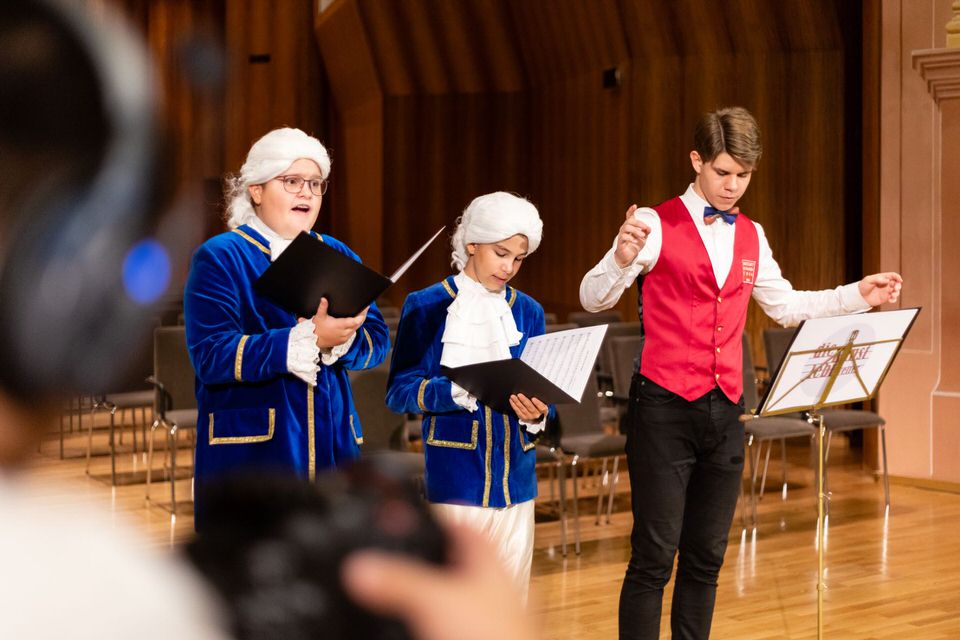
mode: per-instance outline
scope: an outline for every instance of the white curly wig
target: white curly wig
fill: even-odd
[[[451,265],[459,271],[463,269],[468,259],[467,244],[498,242],[518,234],[526,236],[528,243],[528,255],[537,250],[542,238],[543,224],[536,207],[526,199],[510,193],[500,191],[476,197],[467,207],[459,218],[451,242],[452,252]]]
[[[326,179],[329,175],[331,162],[326,149],[320,141],[299,129],[293,128],[279,128],[267,133],[253,144],[239,173],[228,177],[225,191],[227,205],[226,209],[227,223],[230,228],[235,228],[252,220],[256,215],[247,188],[252,185],[263,184],[280,175],[296,161],[302,158],[313,160],[319,167],[322,178]]]

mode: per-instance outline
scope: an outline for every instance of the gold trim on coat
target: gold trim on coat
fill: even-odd
[[[489,507],[489,497],[492,480],[491,459],[493,443],[492,430],[492,413],[490,407],[485,407],[486,446],[485,455],[485,475],[484,490],[482,504],[483,507]]]
[[[308,478],[311,482],[316,480],[316,454],[315,431],[314,398],[314,387],[306,384],[307,392],[307,410],[308,440]]]
[[[429,382],[429,379],[424,379],[421,383],[418,392],[417,399],[417,403],[422,412],[428,412],[426,405],[425,407],[424,398],[426,388]]]
[[[242,382],[242,367],[243,353],[245,345],[250,336],[248,335],[244,335],[239,339],[235,357],[234,376],[236,381]]]
[[[213,445],[236,444],[244,444],[264,442],[272,439],[275,431],[275,408],[270,408],[268,412],[268,431],[266,435],[248,436],[228,436],[214,437],[214,413],[209,413],[208,444]]]
[[[440,440],[435,438],[435,417],[431,417],[430,420],[427,440],[427,444],[440,447],[474,450],[477,448],[478,438],[479,422],[475,420],[472,421],[471,436],[470,442],[463,442],[447,440]]]
[[[447,292],[451,297],[455,299],[457,296],[456,292],[452,289],[446,280],[445,278],[441,283]]]
[[[367,342],[369,352],[363,367],[365,370],[368,366],[373,354],[373,346],[372,339],[367,330],[364,327],[362,330]]]
[[[510,427],[509,418],[503,414],[503,421],[505,430],[504,451],[504,464],[503,487],[505,502],[506,506],[511,506],[509,487],[510,453]]]
[[[231,230],[236,233],[254,245],[269,256],[272,255],[270,249],[269,249],[261,243],[246,233],[238,229]]]
[[[349,416],[349,422],[350,428],[356,444],[360,445],[363,444],[363,437],[358,437],[357,434],[354,423],[354,417],[351,413]]]

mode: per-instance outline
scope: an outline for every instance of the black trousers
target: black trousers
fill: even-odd
[[[744,402],[732,403],[717,387],[692,403],[639,375],[634,376],[631,389],[626,448],[630,477],[634,523],[631,538],[631,557],[621,592],[619,614],[619,637],[623,640],[658,640],[663,592],[671,576],[675,558],[679,552],[671,613],[672,639],[705,639],[709,637],[718,579],[737,502],[744,460],[744,428],[739,420]]]

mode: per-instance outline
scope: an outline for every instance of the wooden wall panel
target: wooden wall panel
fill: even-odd
[[[262,135],[277,127],[294,126],[323,139],[327,93],[324,86],[326,81],[316,38],[312,32],[314,9],[313,0],[284,0],[277,2],[266,0],[226,0],[225,41],[229,64],[225,108],[226,147],[225,154],[226,167],[232,172],[239,169],[251,144]],[[250,56],[269,56],[269,62],[256,62]]]
[[[516,189],[537,204],[546,223],[543,248],[525,266],[515,282],[562,316],[577,308],[581,275],[606,252],[629,204],[652,205],[682,192],[693,177],[688,158],[693,127],[702,112],[737,103],[753,110],[764,130],[766,153],[742,207],[763,225],[784,271],[799,288],[832,287],[860,274],[848,274],[845,262],[848,220],[859,221],[860,210],[846,210],[849,202],[859,202],[861,175],[848,175],[846,136],[850,91],[845,73],[849,55],[846,20],[860,15],[834,0],[767,2],[759,0],[728,0],[722,8],[693,0],[666,3],[643,0],[475,2],[343,0],[330,10],[353,5],[362,17],[365,37],[352,39],[327,62],[334,90],[348,79],[333,70],[341,57],[368,56],[373,62],[383,95],[370,97],[383,105],[382,262],[391,266],[414,249],[430,226],[452,221],[471,197],[495,188]],[[434,280],[447,270],[444,252],[426,259],[390,297],[399,300],[409,290]],[[760,363],[760,330],[771,323],[755,311],[749,321]],[[603,89],[603,70],[613,67],[620,69],[620,87]],[[630,291],[618,305],[626,317],[634,317],[635,294]]]
[[[407,292],[424,287],[451,273],[449,240],[457,218],[473,197],[490,191],[504,190],[526,195],[529,191],[525,168],[527,105],[522,95],[513,94],[469,94],[388,98],[385,105],[385,207],[383,252],[385,268],[392,270],[399,265],[441,225],[447,225],[446,232],[386,296],[393,304],[400,305]]]

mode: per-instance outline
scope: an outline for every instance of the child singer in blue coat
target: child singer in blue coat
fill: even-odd
[[[187,348],[196,373],[196,391],[199,409],[196,460],[196,526],[200,530],[203,520],[203,489],[212,480],[234,472],[290,472],[311,481],[318,471],[357,458],[362,437],[360,421],[353,404],[347,370],[374,367],[382,362],[389,348],[389,332],[375,304],[352,319],[327,316],[327,300],[322,300],[313,318],[303,319],[252,291],[253,283],[301,232],[309,232],[318,240],[359,261],[359,257],[337,239],[311,231],[318,217],[330,170],[330,159],[322,143],[298,129],[285,128],[271,131],[253,145],[239,175],[232,179],[228,195],[229,231],[209,239],[195,253],[184,295]]]
[[[543,308],[534,299],[507,284],[518,273],[524,259],[539,247],[543,226],[536,208],[528,200],[499,191],[472,200],[459,221],[452,240],[452,263],[457,273],[438,283],[409,295],[404,303],[388,380],[387,403],[393,411],[421,413],[426,467],[426,494],[440,518],[466,523],[486,534],[496,544],[501,559],[525,594],[529,580],[534,534],[534,499],[537,494],[533,435],[542,429],[549,408],[537,399],[520,395],[511,397],[512,414],[497,413],[441,374],[441,366],[452,367],[519,356],[529,337],[545,333]]]

